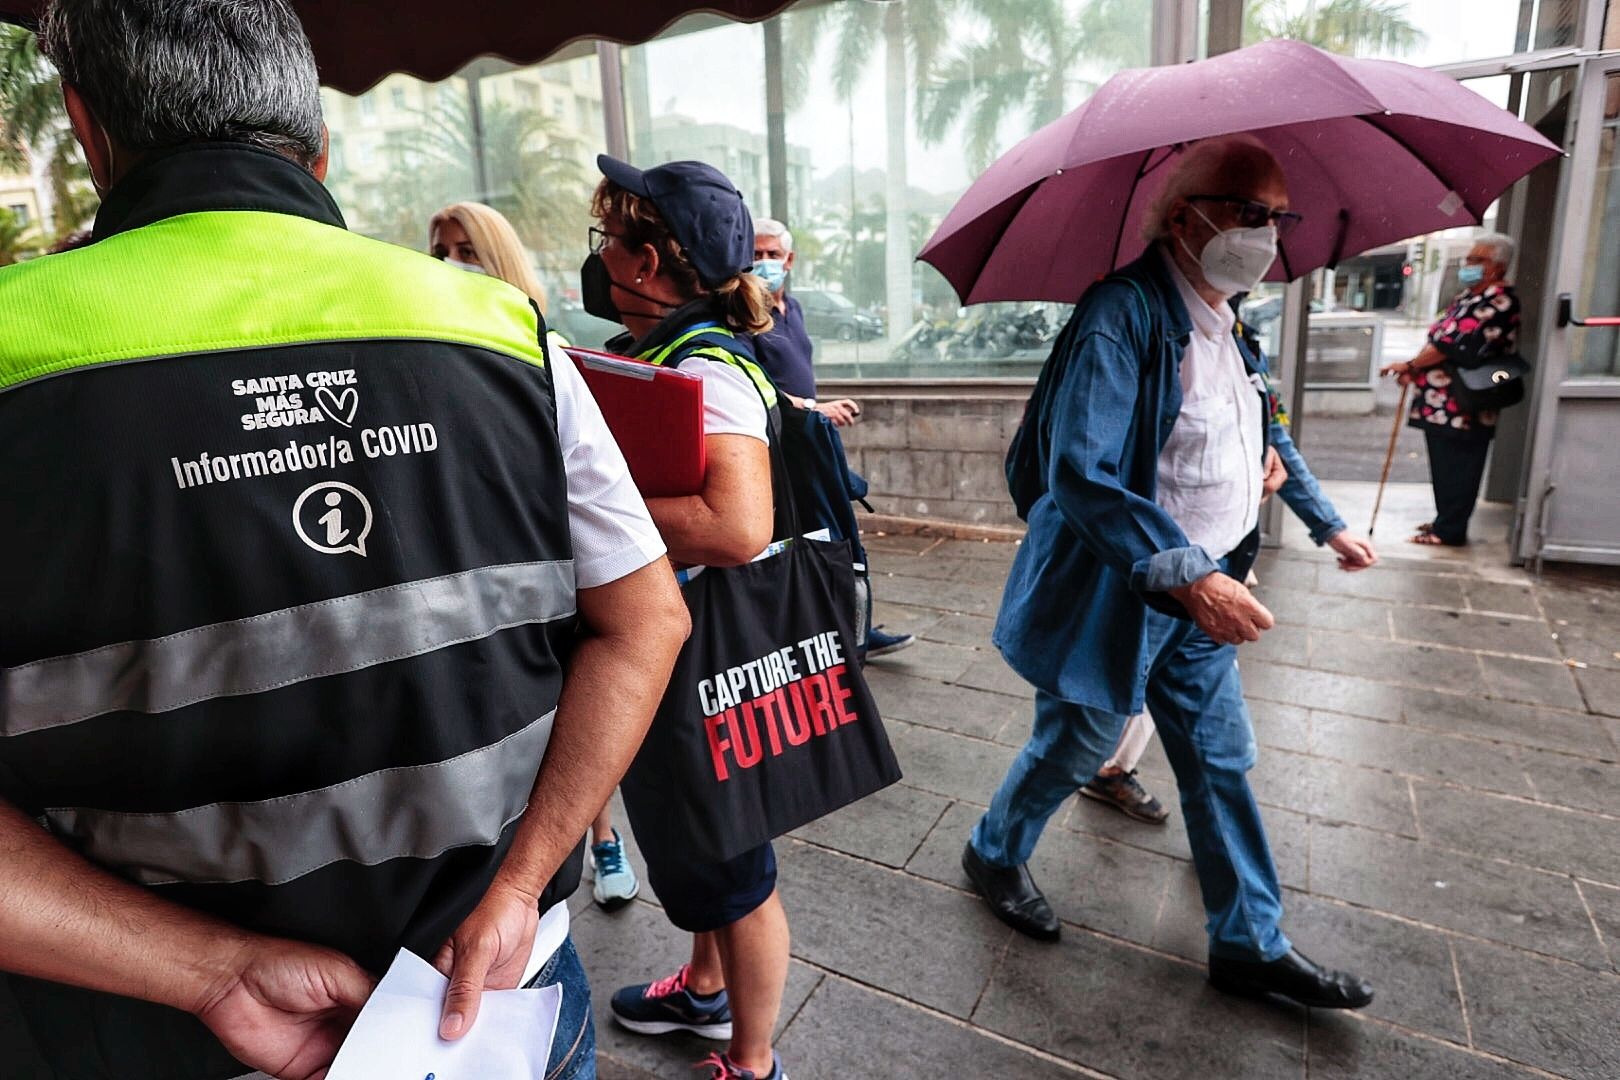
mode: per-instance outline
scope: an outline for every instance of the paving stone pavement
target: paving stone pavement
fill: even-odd
[[[919,644],[867,668],[906,776],[903,783],[778,842],[781,887],[795,936],[778,1046],[794,1080],[849,1077],[1390,1078],[1620,1078],[1620,587],[1458,561],[1395,557],[1360,575],[1338,573],[1331,558],[1305,545],[1263,554],[1257,591],[1280,625],[1239,655],[1262,756],[1252,776],[1286,892],[1286,928],[1308,954],[1370,976],[1379,996],[1365,1013],[1341,1014],[1223,998],[1204,983],[1202,913],[1170,770],[1155,743],[1140,773],[1176,812],[1166,827],[1147,826],[1078,798],[1056,814],[1031,865],[1066,924],[1060,945],[1035,944],[1002,927],[969,891],[958,861],[963,841],[1028,731],[1031,693],[988,644],[1012,545],[902,537],[870,538],[878,623],[919,635]],[[615,986],[668,974],[684,957],[687,941],[665,922],[650,892],[615,916],[594,910],[585,891],[575,898],[575,933],[597,996],[602,1077],[612,1080],[681,1077],[712,1045],[685,1038],[644,1039],[614,1029],[605,1005]]]

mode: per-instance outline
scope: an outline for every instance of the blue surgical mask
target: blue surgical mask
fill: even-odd
[[[772,293],[780,292],[784,285],[787,273],[785,260],[777,259],[764,259],[754,262],[752,269],[754,274],[759,277]]]
[[[1458,272],[1458,281],[1465,286],[1473,286],[1482,282],[1485,276],[1483,265],[1469,264],[1461,267]]]
[[[446,257],[443,261],[446,265],[461,270],[487,276],[487,271],[480,265],[460,261],[451,257]]]

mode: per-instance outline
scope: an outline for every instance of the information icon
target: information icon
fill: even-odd
[[[348,484],[336,481],[326,481],[312,486],[303,491],[295,502],[292,513],[293,523],[298,536],[306,545],[319,552],[336,555],[351,552],[365,557],[365,542],[374,522],[370,502],[359,490]]]

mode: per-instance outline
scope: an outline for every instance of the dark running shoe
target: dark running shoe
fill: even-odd
[[[711,1071],[701,1080],[788,1080],[778,1055],[773,1051],[772,1071],[761,1077],[753,1071],[742,1068],[731,1061],[727,1055],[713,1054],[693,1066],[694,1069],[707,1069]]]
[[[1134,819],[1153,824],[1164,824],[1169,816],[1169,811],[1139,784],[1134,771],[1111,776],[1097,775],[1080,789],[1081,795],[1113,807]]]
[[[869,660],[893,653],[908,647],[915,643],[915,635],[907,634],[896,635],[883,632],[882,627],[874,626],[868,631],[865,658]]]
[[[612,996],[610,1008],[616,1022],[632,1032],[654,1035],[678,1031],[689,1031],[702,1037],[717,1040],[730,1040],[732,1033],[732,1021],[727,994],[724,988],[710,998],[699,997],[687,989],[688,965],[683,965],[674,975],[649,983],[622,988]]]

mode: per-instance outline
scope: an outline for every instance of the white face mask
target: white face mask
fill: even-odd
[[[447,265],[465,271],[482,275],[487,275],[487,271],[481,265],[463,262],[448,256],[442,260]]]
[[[1227,295],[1250,292],[1261,282],[1277,256],[1277,235],[1275,227],[1268,224],[1257,228],[1239,228],[1217,231],[1197,257],[1206,280],[1211,287]],[[1188,204],[1212,229],[1217,227],[1196,205]],[[1190,256],[1194,254],[1183,239],[1180,243]]]

